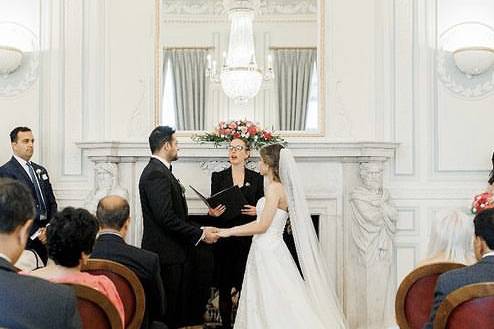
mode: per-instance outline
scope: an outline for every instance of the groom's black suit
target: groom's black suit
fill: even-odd
[[[141,248],[155,252],[159,255],[163,282],[167,297],[167,318],[166,323],[172,328],[189,325],[187,319],[194,318],[194,315],[187,314],[187,305],[192,297],[191,281],[193,277],[192,261],[194,256],[194,245],[198,243],[203,233],[201,229],[191,224],[188,219],[188,211],[184,193],[180,184],[169,169],[159,160],[152,157],[140,177],[139,186],[140,197],[143,216],[144,229]]]

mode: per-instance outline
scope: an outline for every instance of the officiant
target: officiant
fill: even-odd
[[[242,210],[242,214],[232,219],[221,218],[225,211],[225,206],[220,204],[215,208],[209,208],[208,213],[211,217],[216,217],[215,226],[225,228],[245,224],[254,220],[257,215],[255,206],[258,200],[264,195],[263,186],[263,178],[260,174],[245,167],[246,162],[250,155],[250,146],[244,139],[236,138],[230,142],[228,149],[228,156],[231,167],[219,172],[213,172],[211,182],[211,195],[234,185],[238,186],[248,203]],[[215,272],[215,279],[219,292],[219,306],[223,329],[232,329],[232,289],[240,291],[252,237],[236,237],[228,239],[220,239],[214,246]]]

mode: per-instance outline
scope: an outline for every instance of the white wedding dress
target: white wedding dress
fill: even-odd
[[[311,306],[304,282],[292,257],[283,239],[283,233],[288,215],[286,211],[278,209],[268,230],[263,234],[255,235],[253,238],[246,266],[240,299],[234,327],[236,329],[320,329],[331,328],[324,325],[319,317]],[[256,208],[258,214],[262,213],[265,199],[261,198],[258,202]]]
[[[345,329],[347,325],[334,291],[310,215],[301,180],[294,158],[288,149],[282,149],[280,153],[279,171],[280,179],[287,197],[289,213],[281,209],[277,210],[270,226],[265,233],[254,236],[252,242],[246,266],[240,299],[234,329]],[[288,217],[289,217],[299,261],[303,277],[299,272],[295,262],[283,240],[283,231]],[[265,199],[261,198],[256,205],[258,215],[263,211]]]

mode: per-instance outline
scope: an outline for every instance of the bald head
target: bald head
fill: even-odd
[[[112,195],[102,198],[99,202],[97,207],[97,211],[96,215],[102,229],[110,229],[121,230],[126,223],[129,218],[130,208],[127,200],[119,196]]]

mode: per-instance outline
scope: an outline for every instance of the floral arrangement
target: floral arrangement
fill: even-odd
[[[224,121],[220,121],[216,126],[212,132],[206,132],[202,134],[197,134],[192,137],[193,140],[200,143],[211,142],[218,146],[229,143],[232,140],[238,138],[243,139],[251,148],[258,149],[265,145],[278,143],[282,144],[286,144],[283,138],[269,130],[261,128],[258,124],[243,118],[242,120],[233,120],[228,122]]]
[[[477,214],[485,209],[494,208],[494,197],[492,193],[490,192],[485,192],[475,196],[472,204],[471,211],[473,214]]]

